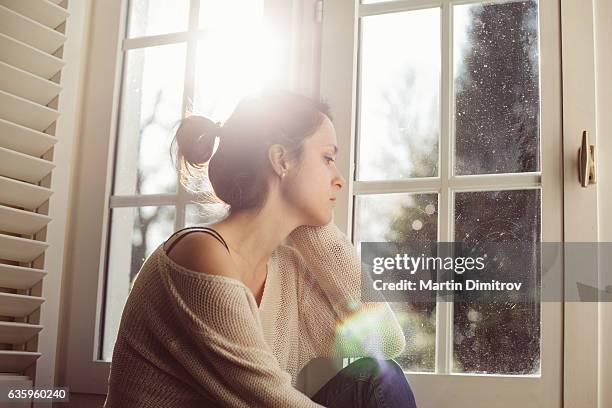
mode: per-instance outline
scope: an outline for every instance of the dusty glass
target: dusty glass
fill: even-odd
[[[128,38],[165,34],[175,32],[187,31],[188,26],[189,0],[175,0],[171,1],[163,0],[129,0],[129,7],[128,32]]]
[[[540,171],[540,113],[538,19],[538,1],[524,1],[481,5],[458,5],[453,7],[454,23],[453,29],[455,128],[455,174],[460,175],[525,172]]]
[[[440,8],[419,10],[363,17],[360,24],[358,102],[358,145],[357,180],[382,180],[437,176],[440,126]]]
[[[110,237],[107,270],[107,284],[106,288],[103,338],[101,351],[103,360],[110,361],[118,330],[120,321],[124,306],[137,274],[148,256],[165,240],[173,233],[175,220],[175,206],[148,207],[131,207],[115,208],[111,210]]]
[[[278,32],[275,36],[263,19],[263,5],[261,1],[232,0],[227,2],[211,1],[203,1],[200,6],[200,27],[204,29],[204,33],[198,41],[196,59],[193,110],[197,113],[217,121],[223,122],[227,120],[240,99],[256,92],[278,80],[287,69],[276,39],[280,37]]]
[[[360,242],[391,242],[401,245],[408,243],[433,243],[437,242],[438,208],[438,194],[422,194],[394,193],[392,194],[360,195],[355,200],[355,223],[354,242],[359,252]],[[389,302],[404,330],[407,345],[403,353],[395,359],[406,371],[432,372],[435,367],[436,300],[434,293],[428,302],[412,302],[408,293],[405,302],[396,301]]]
[[[527,301],[514,301],[509,292],[488,293],[473,291],[468,294],[462,293],[462,301],[454,303],[454,330],[453,343],[454,359],[453,372],[518,375],[537,374],[540,369],[540,306],[539,295]],[[527,189],[522,190],[471,192],[464,192],[455,194],[455,241],[468,243],[473,246],[495,242],[504,244],[501,248],[508,247],[507,251],[502,250],[495,252],[496,268],[486,270],[486,274],[480,277],[480,281],[490,280],[522,282],[536,288],[541,279],[541,268],[537,243],[541,241],[541,189]],[[520,242],[532,251],[523,251],[519,260],[511,249],[512,242]]]
[[[134,195],[176,192],[177,180],[177,173],[170,157],[170,144],[181,116],[183,98],[185,58],[185,44],[174,44],[127,51],[120,111],[120,122],[117,141],[113,195]]]
[[[226,215],[226,209],[224,204],[194,203],[186,205],[185,211],[185,227],[200,226],[210,224],[219,220]]]

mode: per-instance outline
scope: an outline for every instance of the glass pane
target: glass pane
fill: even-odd
[[[128,37],[130,38],[163,34],[174,32],[186,31],[188,28],[189,0],[175,0],[171,1],[163,0],[130,0]]]
[[[538,36],[538,1],[523,1],[499,4],[454,6],[454,51],[455,121],[456,155],[455,172],[459,175],[539,171],[539,59]]]
[[[251,27],[257,23],[263,15],[263,0],[200,0],[199,23],[199,27],[202,28],[217,31],[225,31],[231,28],[244,27]]]
[[[124,208],[115,208],[111,210],[111,218],[110,241],[107,270],[107,285],[105,311],[104,335],[102,353],[103,360],[110,361],[118,330],[122,312],[130,290],[137,274],[145,260],[159,245],[173,233],[175,218],[175,206],[150,207]]]
[[[357,175],[357,180],[378,180],[436,176],[438,164],[438,145],[440,129],[440,8],[429,9],[372,16],[361,18],[359,98],[359,153]]]
[[[225,217],[226,213],[225,204],[197,204],[195,203],[186,205],[185,220],[185,227],[206,225],[210,224]]]
[[[185,57],[185,44],[175,44],[127,51],[121,103],[120,123],[115,168],[114,195],[150,194],[172,192],[176,191],[177,173],[170,157],[170,145],[177,122],[181,117],[183,97]]]
[[[357,196],[355,204],[355,233],[354,243],[358,250],[362,242],[393,242],[401,245],[418,242],[434,244],[437,240],[438,194],[382,194]],[[406,337],[407,345],[403,353],[395,359],[406,371],[433,371],[435,367],[435,338],[436,302],[434,293],[430,302],[411,303],[408,295],[405,302],[389,302],[404,330]]]
[[[208,167],[200,170],[190,170],[194,177],[185,177],[182,181],[183,186],[195,196],[185,207],[185,227],[204,225],[212,223],[226,216],[229,208],[229,206],[218,198],[214,193],[210,179],[208,175]]]
[[[468,293],[462,292],[462,301],[454,304],[454,372],[486,373],[491,374],[537,374],[540,370],[540,305],[538,292],[535,299],[529,301],[513,302],[511,292],[501,291],[493,295],[485,292],[473,290]],[[473,244],[505,243],[494,255],[499,259],[493,268],[485,268],[480,275],[471,270],[470,279],[477,279],[482,282],[490,280],[524,282],[526,286],[539,288],[541,272],[537,245],[541,240],[541,191],[537,189],[521,190],[456,193],[455,198],[456,212],[455,241]],[[526,248],[532,248],[531,253],[524,250],[520,257],[515,256],[512,242],[520,242]]]
[[[194,103],[194,111],[215,121],[223,122],[228,119],[239,100],[246,95],[256,92],[265,87],[273,85],[282,80],[282,73],[287,72],[286,59],[282,57],[280,35],[275,35],[263,22],[263,2],[250,0],[216,1],[208,0],[201,3],[200,25],[207,29],[204,38],[199,40],[197,49]]]

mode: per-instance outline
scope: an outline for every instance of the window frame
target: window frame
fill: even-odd
[[[439,241],[453,241],[453,232],[448,222],[454,215],[453,193],[461,191],[494,190],[534,188],[547,188],[547,195],[542,195],[542,215],[555,203],[563,203],[563,184],[561,179],[542,178],[543,172],[563,176],[557,159],[562,157],[561,110],[556,104],[541,105],[540,134],[548,133],[549,138],[541,137],[540,154],[542,159],[539,172],[527,173],[454,176],[452,154],[454,139],[443,141],[452,131],[450,120],[455,97],[450,91],[453,82],[452,71],[444,68],[451,65],[452,38],[450,5],[488,2],[475,0],[397,0],[363,5],[357,0],[324,1],[324,20],[322,36],[321,91],[327,98],[335,114],[334,119],[340,152],[336,164],[349,175],[344,189],[340,191],[335,218],[337,224],[353,237],[354,197],[366,193],[438,192]],[[385,181],[356,181],[358,114],[357,106],[359,89],[358,84],[359,18],[366,15],[422,9],[441,6],[441,34],[442,48],[441,71],[441,117],[438,176],[414,179]],[[452,302],[439,302],[441,313],[436,313],[436,367],[442,372],[433,374],[472,395],[476,395],[481,385],[485,390],[497,383],[497,378],[512,378],[514,383],[507,383],[506,395],[520,395],[520,390],[531,380],[526,376],[511,376],[450,373],[452,346],[450,334],[452,329]],[[562,304],[542,301],[540,317],[549,321],[547,336],[562,336]],[[561,67],[549,68],[546,78],[541,63],[541,93],[553,101],[560,101]],[[547,8],[540,16],[541,23],[553,32],[560,32],[560,0],[538,0],[547,4]],[[562,240],[562,213],[551,216],[559,221],[558,225],[542,226],[542,241],[558,242]],[[549,59],[560,61],[560,38],[540,39],[542,53],[546,52]],[[541,357],[549,366],[546,370],[551,374],[556,366],[555,358],[563,352],[560,344],[542,350]],[[424,372],[406,373],[416,390],[427,383],[432,374]],[[549,375],[543,387],[561,383],[563,378],[561,373]],[[430,406],[444,406],[442,394],[429,401]],[[490,406],[495,400],[473,402],[476,406]],[[453,390],[447,389],[445,400],[452,400]],[[555,395],[555,401],[562,401],[562,395]],[[469,381],[476,376],[482,381]]]
[[[98,394],[106,394],[111,363],[99,360],[99,355],[103,317],[106,255],[108,244],[109,217],[111,208],[151,205],[170,205],[176,208],[175,228],[185,223],[185,207],[196,197],[178,185],[176,193],[133,196],[112,196],[116,134],[118,128],[124,52],[125,48],[163,44],[168,41],[187,40],[188,32],[165,34],[142,38],[124,39],[127,24],[128,0],[92,2],[90,18],[90,50],[87,58],[86,77],[90,79],[84,85],[82,128],[79,150],[78,175],[73,196],[73,224],[67,252],[69,275],[65,293],[67,307],[63,331],[65,339],[61,347],[62,361],[59,368],[59,382],[70,386],[72,392]],[[264,0],[264,20],[283,32],[289,31],[289,43],[284,55],[289,69],[281,83],[288,88],[318,98],[318,30],[321,24],[315,20],[315,0]],[[193,86],[193,75],[185,78],[182,109],[183,115]],[[186,71],[195,66],[195,52],[187,56]],[[190,23],[197,22],[198,12],[191,8]]]

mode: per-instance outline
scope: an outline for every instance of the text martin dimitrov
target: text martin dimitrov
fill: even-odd
[[[470,291],[493,291],[520,290],[522,283],[508,282],[504,282],[493,280],[486,282],[481,282],[478,280],[465,280],[465,282],[456,282],[453,280],[442,282],[436,282],[432,280],[419,280],[418,283],[414,281],[404,279],[398,282],[384,282],[381,280],[374,280],[373,285],[375,290],[408,291],[422,290],[439,291],[461,291],[465,290]]]
[[[436,257],[425,257],[423,253],[418,257],[396,254],[395,257],[377,257],[373,259],[373,273],[378,275],[386,271],[404,271],[412,275],[419,270],[431,270],[435,267],[439,270],[453,270],[459,274],[473,270],[481,271],[485,268],[484,257],[448,257],[444,258]],[[455,282],[454,280],[439,282],[432,280],[418,280],[418,284],[414,281],[406,279],[394,282],[385,282],[381,280],[374,280],[373,284],[374,290],[409,291],[423,290],[436,291],[497,291],[520,290],[522,283],[512,282],[503,282],[496,280],[484,281],[467,279],[463,282]]]

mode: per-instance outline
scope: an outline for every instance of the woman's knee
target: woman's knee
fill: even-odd
[[[389,402],[388,406],[399,406],[411,408],[416,407],[415,397],[412,389],[401,366],[395,361],[391,359],[388,360],[366,357],[356,361],[357,365],[359,379],[368,381],[376,390],[379,399]]]
[[[379,377],[383,376],[387,377],[392,376],[400,376],[406,378],[403,370],[396,361],[389,359],[388,360],[369,357],[363,357],[351,364],[355,364],[355,368],[361,373],[361,376]]]

